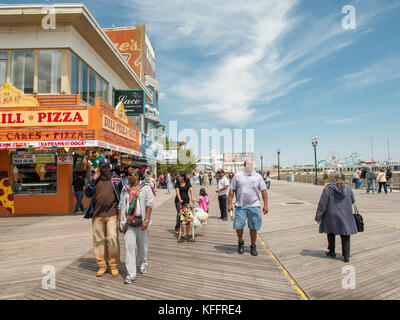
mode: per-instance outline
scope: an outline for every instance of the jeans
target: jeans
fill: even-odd
[[[83,191],[77,191],[79,192],[74,192],[75,196],[77,200],[75,207],[75,211],[73,212],[78,212],[79,210],[84,211],[85,209],[82,203],[82,201],[84,197]]]
[[[341,235],[342,249],[342,255],[345,257],[350,257],[350,235]],[[335,252],[335,234],[333,234],[329,233],[328,235],[327,233],[328,241],[328,250],[331,252]]]
[[[170,191],[170,182],[167,182],[167,186],[168,194],[172,193]]]
[[[385,182],[379,182],[379,188],[378,193],[381,193],[382,189],[382,185],[384,188],[384,190],[387,195],[388,190],[387,189],[387,183]]]
[[[227,199],[226,195],[220,195],[222,196],[218,196],[219,206],[221,214],[221,218],[224,219],[228,218],[227,217]]]
[[[362,186],[364,179],[365,178],[361,178],[358,183],[358,189],[362,189]]]
[[[266,185],[266,189],[270,189],[270,186],[271,182],[270,181],[266,181],[265,183]]]
[[[175,231],[179,231],[180,227],[180,210],[184,204],[183,202],[182,205],[179,201],[175,201],[175,205],[177,212],[176,220]]]
[[[374,194],[375,192],[375,180],[370,180],[372,181],[368,181],[367,193],[369,193],[369,191],[372,184],[372,190]]]

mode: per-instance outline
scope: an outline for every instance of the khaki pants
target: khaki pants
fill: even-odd
[[[99,268],[107,268],[107,261],[110,269],[117,268],[120,262],[120,246],[118,237],[117,220],[117,215],[109,217],[95,217],[92,222],[93,230],[93,245],[95,258]]]

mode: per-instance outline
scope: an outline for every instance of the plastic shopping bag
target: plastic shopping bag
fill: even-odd
[[[195,213],[195,218],[196,216],[198,220],[202,220],[203,221],[207,219],[208,218],[208,214],[200,208],[196,208],[194,209]]]
[[[199,220],[195,217],[194,216],[193,227],[196,228],[197,228],[201,226],[201,224]]]

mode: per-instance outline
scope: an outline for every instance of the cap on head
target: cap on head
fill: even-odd
[[[105,158],[101,160],[99,164],[100,168],[101,167],[105,166],[110,165],[110,160],[107,158]]]

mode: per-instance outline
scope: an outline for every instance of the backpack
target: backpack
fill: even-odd
[[[368,171],[368,172],[366,176],[368,180],[375,180],[376,178],[376,176],[374,172],[372,171]]]

